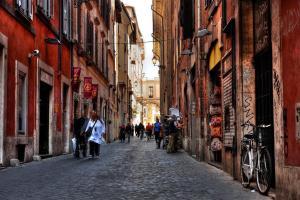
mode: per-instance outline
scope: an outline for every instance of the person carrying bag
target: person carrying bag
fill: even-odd
[[[85,132],[88,138],[88,139],[90,146],[90,155],[93,159],[96,155],[96,157],[99,157],[100,153],[100,144],[102,144],[104,140],[103,139],[103,134],[105,130],[105,129],[103,125],[98,119],[97,115],[95,111],[92,111],[91,118],[91,119],[89,122]],[[91,135],[88,137],[89,133]]]

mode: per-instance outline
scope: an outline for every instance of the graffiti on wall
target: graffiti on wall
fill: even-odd
[[[252,110],[253,99],[250,94],[244,94],[243,110],[244,114],[244,123],[247,124],[251,123],[254,124],[254,117],[255,117],[253,109]],[[244,134],[252,134],[253,132],[253,127],[249,126],[246,125],[244,128]]]
[[[296,4],[293,8],[286,10],[282,17],[281,30],[283,34],[283,36],[286,36],[292,33],[298,28],[300,27],[300,1],[297,6]]]
[[[279,76],[275,70],[273,76],[274,77],[274,81],[273,84],[274,90],[275,90],[278,97],[278,102],[280,105],[280,96],[281,84],[279,78]]]

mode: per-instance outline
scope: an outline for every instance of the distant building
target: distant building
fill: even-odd
[[[137,98],[141,96],[142,92],[143,67],[143,62],[145,58],[144,46],[142,34],[141,34],[138,23],[137,18],[134,7],[128,6],[126,6],[126,10],[127,9],[135,29],[135,41],[134,41],[129,45],[128,66],[128,75],[131,81],[133,94],[132,97],[132,119],[134,124],[139,123],[140,119],[139,115],[141,111],[141,104],[137,102]]]
[[[150,123],[154,123],[156,118],[160,118],[160,85],[159,78],[154,78],[156,79],[143,79],[142,84],[142,96],[138,97],[137,100],[142,106],[141,115],[140,113],[141,118],[141,122],[145,123],[143,124]]]

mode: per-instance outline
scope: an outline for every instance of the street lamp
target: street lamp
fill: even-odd
[[[158,60],[156,56],[155,55],[152,59],[152,62],[154,66],[158,66],[157,63],[158,65]]]
[[[188,49],[186,49],[180,53],[182,54],[180,55],[188,55],[189,56],[193,54],[192,50]]]
[[[198,30],[197,35],[196,33],[196,37],[201,37],[199,38],[206,36],[207,35],[211,35],[212,33],[212,32],[206,29],[206,28],[204,29]]]

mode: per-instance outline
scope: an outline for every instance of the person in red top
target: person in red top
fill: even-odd
[[[150,123],[148,123],[146,127],[147,141],[149,141],[151,137],[152,131],[152,127]]]

